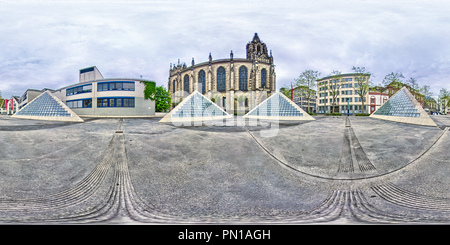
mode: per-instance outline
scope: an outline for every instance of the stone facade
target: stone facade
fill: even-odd
[[[231,50],[229,59],[223,59],[213,60],[211,54],[209,54],[209,61],[197,64],[192,60],[190,68],[184,64],[180,64],[180,60],[176,65],[170,65],[170,72],[168,84],[168,88],[172,98],[172,102],[176,105],[194,91],[198,91],[226,110],[231,111],[235,111],[240,101],[245,107],[246,112],[253,108],[276,91],[276,79],[275,68],[271,51],[269,54],[266,46],[255,33],[253,40],[246,45],[247,54],[247,58],[234,58]]]

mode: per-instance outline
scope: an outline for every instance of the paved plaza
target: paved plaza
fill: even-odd
[[[0,115],[0,224],[450,224],[450,150],[450,116],[431,116],[439,127],[411,125],[366,117],[326,116],[315,116],[315,121],[253,121],[235,117],[224,123],[220,121],[194,126],[159,123],[160,117],[138,118],[83,118],[84,123],[44,121],[21,119]]]

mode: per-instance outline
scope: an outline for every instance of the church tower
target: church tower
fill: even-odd
[[[248,43],[246,48],[247,50],[247,59],[250,60],[255,60],[261,62],[269,63],[272,64],[273,62],[273,58],[271,54],[269,56],[267,48],[265,43],[261,42],[259,38],[257,33],[255,33],[255,34],[252,41]]]

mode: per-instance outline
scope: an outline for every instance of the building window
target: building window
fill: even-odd
[[[135,89],[135,83],[133,82],[104,82],[100,83],[97,83],[97,91],[111,91],[115,90],[128,91],[134,91]]]
[[[82,99],[80,100],[75,100],[67,101],[66,104],[69,108],[92,108],[92,99]]]
[[[226,91],[226,79],[225,68],[223,67],[219,67],[217,71],[217,91],[222,91],[220,92]]]
[[[261,72],[261,86],[262,88],[266,88],[267,84],[266,82],[267,74],[266,69],[262,69]]]
[[[176,89],[175,91],[175,84],[176,86],[175,79],[172,84],[173,89],[173,93],[175,93]]]
[[[135,107],[135,98],[98,98],[97,101],[97,107]]]
[[[186,74],[184,77],[184,91],[188,93],[189,93],[189,76]]]
[[[205,71],[203,70],[201,70],[198,75],[198,85],[200,89],[201,87],[201,90],[200,90],[203,95],[206,91],[206,87],[205,89],[206,85],[205,80],[206,76],[205,75]]]
[[[247,68],[245,66],[241,66],[239,69],[239,90],[243,91],[247,91],[248,90],[247,85],[248,84],[247,79],[248,77],[247,72]]]
[[[92,84],[88,84],[88,85],[79,86],[67,89],[66,90],[66,96],[74,95],[76,94],[92,92]]]

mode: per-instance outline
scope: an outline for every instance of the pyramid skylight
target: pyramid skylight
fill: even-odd
[[[214,120],[218,119],[222,119],[232,117],[216,104],[201,94],[196,90],[187,97],[178,105],[167,115],[160,120],[160,122],[174,122],[195,121]]]
[[[404,87],[397,92],[377,110],[373,113],[370,117],[399,122],[406,123],[424,125],[433,126],[437,126],[434,122],[423,109],[421,105],[407,89]]]
[[[45,91],[13,115],[13,117],[19,118],[30,119],[43,120],[66,121],[75,121],[80,122],[84,121],[80,118],[62,102],[48,91]]]
[[[244,117],[249,118],[267,119],[284,120],[316,120],[307,113],[296,104],[288,98],[279,92],[277,92],[262,102],[256,107],[249,111]]]

